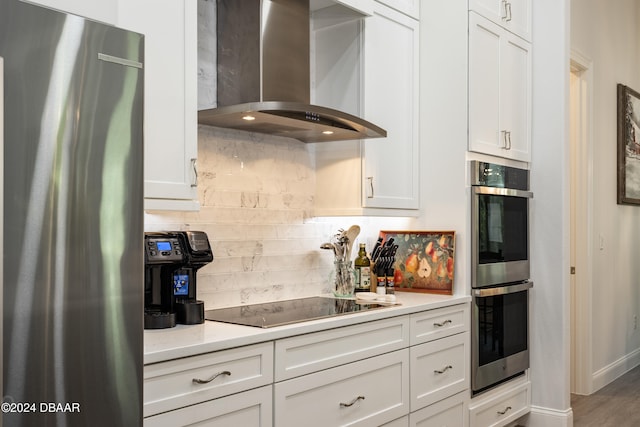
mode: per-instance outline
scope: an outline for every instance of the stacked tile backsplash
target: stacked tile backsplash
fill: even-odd
[[[328,280],[333,264],[333,255],[318,247],[341,228],[356,224],[362,226],[362,232],[357,242],[365,242],[371,249],[380,228],[403,228],[404,219],[343,218],[312,218],[315,187],[314,156],[313,147],[295,140],[201,126],[199,130],[198,164],[199,168],[199,196],[202,207],[199,212],[154,212],[145,214],[145,229],[149,231],[170,230],[202,230],[208,234],[214,253],[214,261],[198,272],[198,298],[204,301],[207,309],[212,308],[316,295],[330,292]]]

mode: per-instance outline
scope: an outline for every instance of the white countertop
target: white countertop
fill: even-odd
[[[396,297],[399,304],[380,309],[297,323],[264,329],[262,328],[209,321],[199,325],[178,325],[174,328],[144,331],[144,365],[216,351],[308,333],[366,322],[469,302],[471,296],[455,296],[408,292],[396,292]]]

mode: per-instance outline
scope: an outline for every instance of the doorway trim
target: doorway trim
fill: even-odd
[[[587,395],[593,393],[592,350],[592,287],[593,229],[593,172],[592,107],[593,67],[592,61],[580,53],[572,49],[570,55],[570,89],[571,129],[570,133],[571,145],[571,193],[574,209],[571,215],[571,235],[572,265],[575,269],[571,282],[571,393]]]

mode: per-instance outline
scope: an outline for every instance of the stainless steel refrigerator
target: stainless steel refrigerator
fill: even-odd
[[[0,62],[3,99],[3,176],[2,361],[2,418],[4,426],[134,426],[142,424],[143,282],[143,114],[142,110],[143,36],[15,0],[0,0]]]

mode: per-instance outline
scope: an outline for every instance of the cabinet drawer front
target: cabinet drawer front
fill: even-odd
[[[455,306],[432,310],[422,313],[411,315],[411,345],[419,344],[467,331],[469,327],[469,304],[462,304]]]
[[[503,426],[517,419],[530,411],[530,383],[527,382],[492,399],[488,400],[480,405],[473,407],[470,411],[470,427],[494,427]]]
[[[467,407],[468,398],[466,392],[463,392],[414,412],[410,416],[410,427],[451,427],[468,426],[468,412]]]
[[[276,382],[366,358],[407,347],[409,343],[409,321],[407,315],[383,320],[278,340],[275,345],[276,362],[275,369],[275,376]]]
[[[406,415],[409,411],[409,353],[407,348],[398,351],[282,382],[275,384],[274,398],[275,402],[275,426],[307,427],[316,426],[320,427],[344,425],[378,426]]]
[[[144,366],[144,417],[155,414],[268,384],[273,381],[273,344],[269,342],[261,344],[196,356],[150,365]],[[195,383],[195,379],[209,382],[201,384]]]
[[[216,427],[243,426],[268,427],[272,425],[272,386],[264,386],[264,387],[206,402],[154,416],[144,419],[143,427],[172,427],[192,425],[196,423],[200,426]]]
[[[468,332],[417,346],[411,348],[411,410],[413,411],[467,389],[469,381],[469,339]]]

